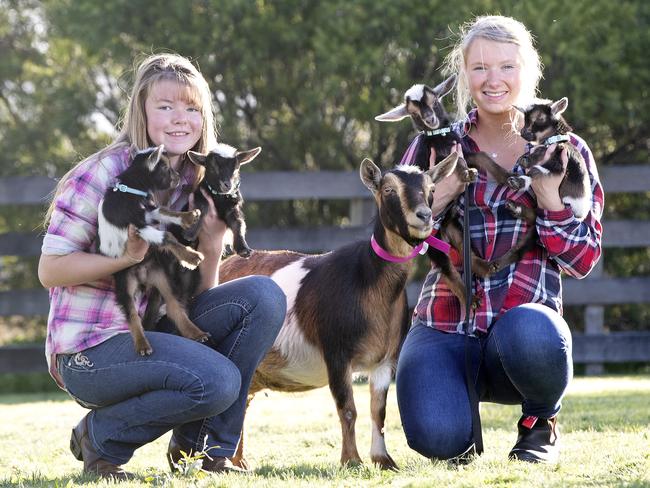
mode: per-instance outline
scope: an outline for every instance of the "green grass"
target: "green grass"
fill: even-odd
[[[563,449],[560,464],[554,467],[507,461],[507,455],[515,439],[515,424],[520,414],[518,407],[483,404],[482,411],[486,452],[469,466],[451,467],[441,462],[431,463],[409,449],[401,430],[393,387],[390,391],[386,435],[388,449],[402,469],[398,473],[384,472],[369,464],[357,467],[341,468],[338,463],[340,452],[340,428],[334,406],[327,388],[301,394],[260,393],[252,403],[247,420],[247,453],[254,466],[254,475],[211,475],[188,478],[170,475],[164,458],[169,434],[138,450],[126,468],[137,473],[138,480],[120,486],[213,487],[224,486],[299,487],[330,486],[345,487],[372,486],[423,487],[427,486],[474,487],[635,487],[650,486],[650,375],[630,377],[577,378],[572,385],[560,417]],[[108,486],[112,483],[81,476],[81,465],[68,451],[69,431],[86,411],[62,394],[43,393],[0,395],[0,487],[39,487]],[[370,443],[369,397],[366,385],[355,385],[355,396],[358,410],[357,437],[360,452],[367,462]]]

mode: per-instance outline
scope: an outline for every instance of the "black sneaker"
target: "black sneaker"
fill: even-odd
[[[549,419],[545,419],[532,416],[522,416],[518,423],[518,436],[517,441],[509,454],[509,458],[534,463],[544,463],[553,464],[557,462],[559,457],[559,428],[557,424],[557,416]]]

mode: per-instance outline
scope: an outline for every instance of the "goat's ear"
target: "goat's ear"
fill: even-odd
[[[374,194],[379,190],[380,183],[381,179],[381,170],[371,159],[365,158],[362,162],[360,168],[360,176],[361,180],[366,187]]]
[[[374,120],[385,122],[395,122],[403,119],[410,116],[406,108],[405,103],[398,106],[383,114],[376,116]]]
[[[444,159],[438,163],[431,169],[426,172],[431,178],[434,184],[437,183],[443,179],[448,176],[455,170],[458,159],[458,155],[455,151],[448,156]]]
[[[187,152],[188,159],[193,163],[201,166],[205,166],[206,162],[207,156],[197,152],[191,150]]]
[[[156,147],[152,153],[148,156],[147,160],[147,164],[150,170],[153,171],[162,156],[164,152],[164,145],[162,144]]]
[[[243,151],[238,151],[235,156],[239,164],[242,165],[246,164],[252,161],[256,157],[258,156],[261,151],[261,147],[257,147],[251,150]]]
[[[563,98],[551,104],[551,113],[554,117],[561,114],[565,111],[568,106],[568,99],[567,97],[563,97]]]
[[[441,98],[448,94],[452,90],[456,83],[457,78],[456,74],[453,74],[445,80],[434,88],[433,87],[433,91],[438,98]]]

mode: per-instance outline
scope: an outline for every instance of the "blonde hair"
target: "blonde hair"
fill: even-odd
[[[206,80],[196,67],[185,57],[171,53],[161,53],[147,56],[134,66],[135,77],[126,109],[119,124],[120,128],[118,135],[110,145],[80,162],[65,174],[59,181],[53,193],[53,197],[44,219],[44,227],[48,225],[57,197],[66,181],[79,166],[90,160],[100,161],[104,155],[119,148],[128,147],[135,151],[143,149],[152,145],[147,133],[147,122],[145,108],[145,103],[154,84],[160,81],[174,81],[187,88],[187,95],[190,101],[200,107],[203,119],[202,132],[198,141],[192,149],[198,152],[205,153],[217,145],[217,133],[214,122],[214,109],[211,92]],[[202,179],[204,171],[201,167],[197,172],[197,183]]]
[[[522,84],[516,104],[526,105],[536,98],[539,82],[542,76],[542,65],[540,57],[534,46],[533,36],[521,22],[513,18],[497,15],[492,16],[480,16],[460,27],[459,37],[451,52],[446,56],[443,67],[443,73],[447,76],[456,73],[458,77],[455,93],[456,113],[458,119],[465,119],[472,102],[466,70],[466,54],[473,41],[481,39],[518,45],[521,66]],[[517,118],[519,112],[515,110]]]

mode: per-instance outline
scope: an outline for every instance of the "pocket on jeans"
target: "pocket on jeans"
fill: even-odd
[[[60,375],[63,379],[66,390],[71,397],[80,405],[85,408],[92,409],[100,408],[100,406],[86,401],[78,397],[76,393],[70,387],[69,381],[66,381],[67,377],[69,380],[69,373],[76,373],[93,372],[94,365],[87,356],[80,352],[81,353],[63,354],[57,355],[57,368]]]

